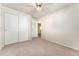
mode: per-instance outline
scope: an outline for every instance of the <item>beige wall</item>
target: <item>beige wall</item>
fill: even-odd
[[[0,50],[1,48],[1,38],[2,40],[1,36],[2,38],[1,33],[1,3],[0,6]]]
[[[2,5],[0,3],[0,50],[4,45],[3,46],[4,40],[3,42],[4,39],[4,35],[3,37],[4,33],[3,24],[2,13]]]
[[[40,19],[41,20],[42,30],[41,29],[42,34],[42,38],[52,42],[54,42],[62,45],[76,49],[78,49],[79,51],[79,4],[74,4],[74,5],[64,8],[58,11],[53,13],[54,14],[48,15]]]

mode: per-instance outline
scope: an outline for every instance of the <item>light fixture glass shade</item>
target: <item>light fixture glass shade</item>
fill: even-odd
[[[42,9],[42,7],[36,7],[36,9],[40,12]]]

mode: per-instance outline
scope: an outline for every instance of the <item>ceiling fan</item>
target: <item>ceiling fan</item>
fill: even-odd
[[[30,8],[34,8],[39,12],[41,12],[44,6],[44,4],[42,3],[33,3],[29,4],[26,4],[26,7]]]
[[[40,12],[42,10],[43,4],[44,3],[35,3],[36,7],[36,9]]]

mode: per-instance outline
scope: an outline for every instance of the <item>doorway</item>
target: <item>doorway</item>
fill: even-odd
[[[41,37],[41,23],[38,23],[38,37]]]

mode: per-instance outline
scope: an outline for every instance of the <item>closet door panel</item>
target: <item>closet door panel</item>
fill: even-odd
[[[13,14],[7,13],[5,13],[5,44],[9,44],[18,42],[18,16]]]
[[[19,41],[27,41],[28,39],[28,21],[26,20],[28,20],[26,16],[27,15],[20,15],[19,20]]]

